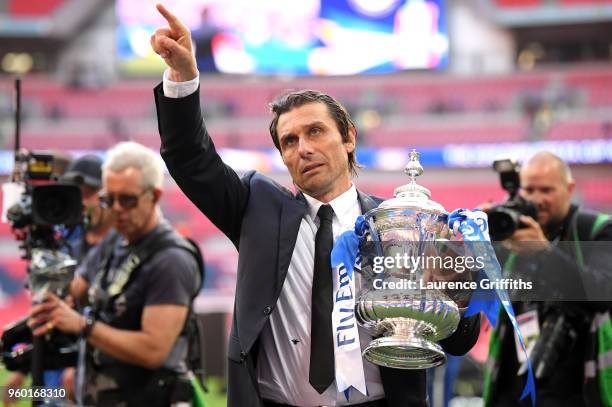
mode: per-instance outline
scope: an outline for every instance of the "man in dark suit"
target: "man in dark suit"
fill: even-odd
[[[270,126],[271,135],[298,191],[297,195],[264,176],[253,171],[240,177],[221,160],[204,126],[199,103],[199,75],[193,55],[189,29],[162,6],[157,8],[168,22],[170,27],[157,30],[151,39],[152,46],[169,67],[164,76],[164,82],[155,89],[159,129],[162,141],[161,153],[171,174],[184,192],[219,229],[229,237],[239,251],[239,256],[234,318],[229,344],[229,367],[228,406],[325,406],[346,405],[369,406],[426,406],[425,372],[418,370],[400,370],[378,367],[364,360],[363,365],[367,395],[351,390],[348,401],[334,383],[334,349],[331,323],[332,281],[329,252],[333,242],[343,231],[352,229],[357,216],[377,206],[381,201],[357,190],[350,179],[357,166],[355,158],[356,130],[345,109],[330,96],[312,91],[292,92],[272,103],[273,119]],[[471,348],[478,336],[479,321],[477,317],[462,319],[456,332],[441,344],[448,353],[463,354]],[[362,349],[372,338],[359,332]]]

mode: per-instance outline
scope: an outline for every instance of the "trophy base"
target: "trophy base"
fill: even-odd
[[[445,354],[441,347],[436,343],[416,336],[409,337],[399,336],[387,336],[373,340],[363,352],[363,356],[369,361],[374,364],[391,368],[402,369],[424,369],[438,366],[444,364],[446,360]]]

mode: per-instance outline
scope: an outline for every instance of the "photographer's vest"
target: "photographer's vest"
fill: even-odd
[[[599,406],[612,407],[612,324],[610,316],[610,310],[603,312],[596,312],[593,317],[587,347],[584,376],[584,386],[585,398],[589,406]],[[580,241],[591,241],[612,218],[609,214],[594,214],[576,211],[570,227],[575,250],[575,258],[581,270],[586,266]],[[501,353],[501,343],[500,331],[502,324],[502,314],[500,310],[498,327],[491,333],[489,344],[489,353],[485,367],[483,397],[485,406],[490,406],[493,394],[496,390],[496,380],[498,376],[499,360]],[[514,269],[516,258],[516,253],[510,253],[503,266],[504,275],[512,273]]]
[[[114,274],[111,281],[106,281],[109,273],[113,255],[119,238],[117,234],[106,239],[102,243],[101,261],[90,293],[90,302],[97,318],[103,322],[119,329],[136,330],[140,327],[142,312],[144,307],[140,305],[134,309],[130,308],[130,312],[124,312],[118,317],[114,311],[117,301],[121,295],[135,279],[142,265],[147,263],[154,255],[168,248],[174,247],[182,249],[194,256],[201,272],[197,277],[198,279],[183,329],[176,341],[184,341],[184,346],[188,348],[190,339],[193,316],[191,305],[203,283],[204,263],[199,249],[195,243],[178,235],[172,229],[168,228],[152,236],[152,240],[135,248],[114,270]],[[113,379],[120,388],[142,388],[148,381],[153,380],[162,371],[169,372],[163,367],[154,371],[125,363],[110,357],[94,349],[92,359],[97,371]],[[190,367],[188,359],[186,368]]]

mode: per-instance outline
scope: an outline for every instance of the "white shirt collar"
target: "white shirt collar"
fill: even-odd
[[[329,202],[327,203],[332,207],[335,216],[339,219],[342,219],[345,214],[351,210],[358,198],[358,195],[355,186],[351,182],[351,187],[346,191]],[[324,203],[304,193],[304,195],[309,207],[309,212],[313,219],[316,219],[318,210]]]

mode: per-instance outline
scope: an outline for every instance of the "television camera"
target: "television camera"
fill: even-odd
[[[34,303],[41,302],[48,291],[62,297],[67,295],[77,263],[68,253],[70,235],[83,221],[81,190],[77,185],[58,183],[54,167],[56,157],[47,153],[30,152],[20,149],[19,140],[20,81],[16,80],[17,106],[15,117],[15,166],[9,183],[4,185],[4,191],[16,191],[8,200],[5,195],[6,217],[24,253],[23,258],[28,260],[27,270],[28,274],[27,285],[31,291]],[[76,360],[76,338],[71,338],[64,334],[52,331],[43,337],[32,337],[26,317],[7,326],[2,335],[0,346],[2,360],[7,369],[32,373],[32,386],[43,386],[43,370],[70,365]]]

